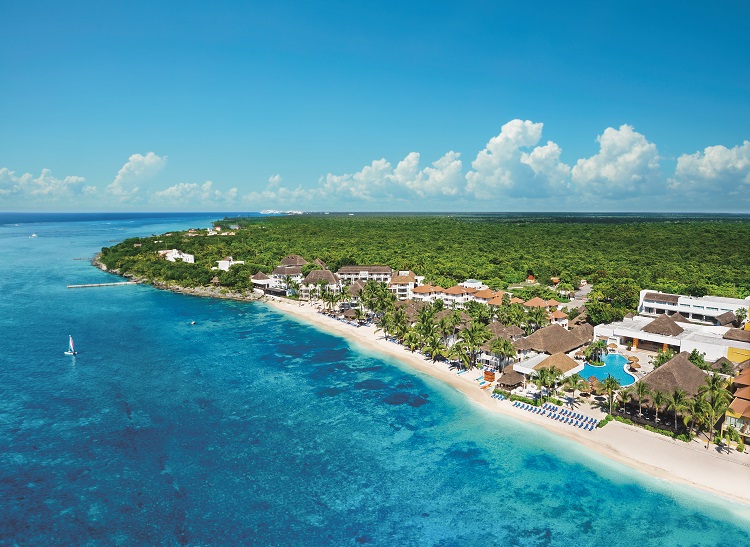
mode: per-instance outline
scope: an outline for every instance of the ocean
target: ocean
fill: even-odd
[[[0,215],[0,321],[5,349],[0,364],[0,541],[0,545],[513,545],[743,545],[750,530],[750,509],[697,490],[648,477],[532,425],[482,411],[468,403],[460,393],[389,358],[370,353],[258,303],[219,301],[170,293],[139,285],[67,290],[66,285],[121,281],[81,260],[125,238],[209,225],[218,215],[25,215]],[[76,340],[77,357],[64,356],[69,334]]]

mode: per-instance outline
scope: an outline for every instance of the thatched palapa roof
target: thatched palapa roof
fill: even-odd
[[[335,285],[339,283],[339,278],[334,273],[329,270],[313,270],[303,279],[303,284],[307,285],[314,284],[320,282],[324,282],[329,285]]]
[[[510,367],[506,367],[505,371],[500,377],[497,381],[497,384],[506,387],[512,388],[522,384],[524,381],[524,377],[522,374],[515,371]]]
[[[733,328],[728,330],[724,335],[723,338],[727,340],[732,340],[742,342],[750,343],[750,331],[745,330],[737,328]]]
[[[308,264],[308,262],[304,258],[299,255],[291,254],[282,259],[281,265],[286,266],[300,266]]]
[[[550,368],[554,367],[561,371],[564,375],[575,368],[581,366],[581,365],[564,353],[556,353],[545,359],[540,363],[534,367],[534,370],[539,370],[543,368]]]
[[[649,301],[668,304],[678,304],[679,299],[679,295],[665,293],[655,292],[649,292],[644,295],[644,300]]]
[[[691,322],[686,318],[679,312],[677,312],[670,316],[670,317],[674,322],[689,323]]]
[[[726,326],[732,324],[737,324],[737,317],[733,312],[729,311],[719,315],[715,317],[715,321],[721,326]]]
[[[701,386],[705,384],[706,374],[688,359],[689,352],[682,352],[677,355],[644,377],[641,381],[645,383],[653,391],[660,391],[665,394],[673,393],[675,389],[682,389],[690,395],[695,396]]]
[[[538,330],[529,336],[516,342],[517,349],[522,350],[533,350],[538,352],[547,353],[551,355],[557,353],[567,353],[582,346],[593,339],[593,326],[586,324],[567,331],[561,324],[554,324]]]
[[[642,331],[665,336],[677,336],[685,330],[674,322],[671,318],[664,314],[662,314],[640,330]]]

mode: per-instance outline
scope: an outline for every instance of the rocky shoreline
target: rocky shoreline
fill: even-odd
[[[110,270],[102,263],[98,260],[99,253],[92,259],[91,264],[99,269],[108,273],[114,274],[139,284],[147,284],[160,290],[167,290],[176,293],[202,297],[233,300],[244,301],[263,301],[267,298],[263,293],[258,291],[248,292],[244,291],[240,292],[233,291],[224,287],[186,287],[169,282],[151,281],[145,278],[141,278],[122,274],[117,270]]]

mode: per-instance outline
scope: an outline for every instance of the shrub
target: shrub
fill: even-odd
[[[530,398],[516,395],[510,395],[509,399],[512,401],[518,401],[537,406],[538,405],[538,401],[536,401]]]
[[[598,428],[602,428],[603,427],[613,419],[613,415],[607,414],[605,418],[598,423],[596,427]]]
[[[740,441],[737,446],[737,451],[741,453],[744,452],[745,448],[744,442]]]
[[[643,426],[646,430],[659,434],[673,438],[674,438],[674,434],[672,431],[656,428],[647,424]]]
[[[615,416],[614,418],[615,420],[628,425],[633,425],[633,424],[632,420],[624,418],[619,416]]]

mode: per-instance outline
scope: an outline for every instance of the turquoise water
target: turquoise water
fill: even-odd
[[[604,355],[601,360],[606,364],[600,367],[595,367],[586,363],[582,372],[580,373],[583,378],[587,379],[594,376],[601,381],[605,380],[609,374],[619,381],[621,386],[627,386],[633,384],[635,380],[634,377],[627,373],[624,369],[624,365],[628,362],[628,358],[616,353]]]
[[[124,238],[207,224],[212,218],[174,217],[9,224],[0,227],[0,324],[6,340],[0,375],[0,496],[0,544],[232,545],[742,545],[750,528],[750,512],[712,496],[644,476],[541,429],[500,416],[488,416],[467,403],[461,394],[392,360],[362,350],[280,314],[262,304],[215,301],[173,294],[140,285],[70,290],[65,285],[119,280],[73,258],[91,256],[97,249]],[[63,355],[70,333],[81,353],[74,359]]]

